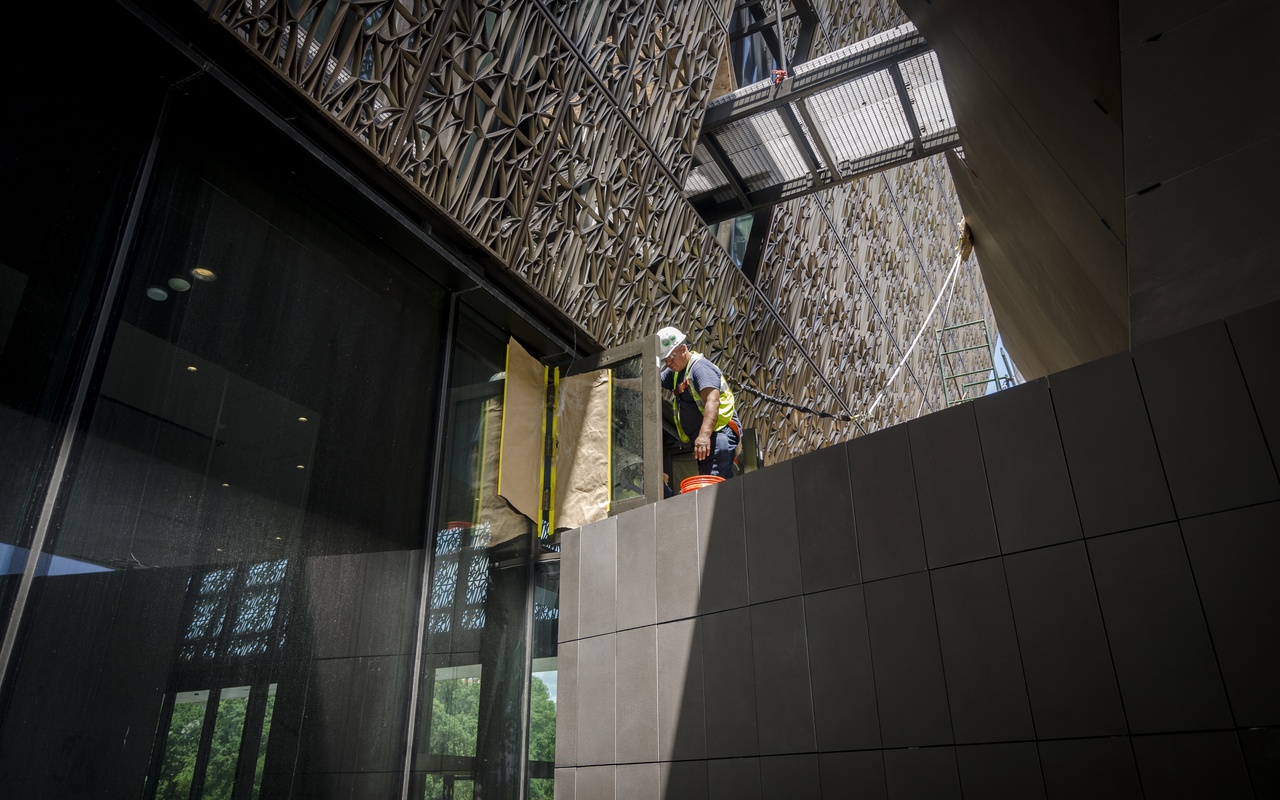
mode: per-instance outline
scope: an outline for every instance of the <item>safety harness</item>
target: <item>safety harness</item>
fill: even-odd
[[[688,442],[689,438],[679,421],[679,399],[681,394],[690,388],[690,372],[694,363],[703,358],[702,354],[690,350],[690,357],[683,371],[673,373],[674,394],[672,404],[673,418],[676,423],[675,427],[682,442]],[[728,425],[734,432],[741,439],[741,431],[738,423],[734,416],[735,405],[734,398],[722,371],[720,381],[720,399],[716,427],[717,431]],[[700,414],[705,414],[705,406],[699,390],[695,387],[691,394]]]

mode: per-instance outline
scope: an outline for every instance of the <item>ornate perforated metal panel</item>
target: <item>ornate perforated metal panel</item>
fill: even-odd
[[[960,235],[958,202],[943,160],[931,159],[776,206],[755,284],[737,268],[681,193],[724,46],[732,0],[240,0],[197,3],[409,186],[431,207],[454,221],[458,230],[572,318],[602,346],[614,346],[669,324],[680,325],[740,386],[835,415],[875,413],[855,423],[797,411],[742,392],[743,421],[761,429],[767,460],[775,461],[905,419],[941,405],[932,333],[923,337],[892,383],[888,382],[941,289]],[[816,57],[907,21],[892,0],[812,0],[820,22],[811,53]],[[964,266],[934,324],[992,316],[975,265]],[[798,28],[789,22],[783,38],[794,42]]]
[[[428,59],[432,56],[448,0],[412,0],[408,2],[349,3],[320,0],[215,0],[207,5],[210,13],[382,159],[389,155],[419,92]]]
[[[254,564],[237,568],[214,569],[194,575],[189,581],[184,619],[184,629],[177,660],[184,663],[251,657],[263,655],[282,645],[284,640],[280,611],[282,591],[288,564],[282,560]]]

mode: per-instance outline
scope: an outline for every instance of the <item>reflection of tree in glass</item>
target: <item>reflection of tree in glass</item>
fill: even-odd
[[[618,501],[644,495],[643,465],[644,439],[643,368],[641,358],[637,356],[612,365],[612,389],[611,424],[613,453],[612,499]]]
[[[531,694],[529,748],[529,761],[555,762],[555,750],[556,704],[550,697],[549,689],[541,679],[534,675],[532,679]],[[543,778],[530,780],[530,800],[553,800],[554,792],[554,780]]]
[[[529,796],[530,800],[553,800],[554,796],[554,780],[549,778],[532,778],[530,781],[530,791]]]
[[[477,677],[437,679],[432,705],[430,746],[432,754],[475,757],[479,710],[481,679]],[[555,757],[555,704],[545,683],[534,675],[531,688],[530,760],[553,762]],[[438,774],[428,774],[425,779],[424,800],[443,800],[446,777]],[[553,800],[553,780],[542,779],[531,781],[530,800]],[[454,779],[453,800],[473,800],[474,786],[472,781],[459,776]]]
[[[179,703],[174,706],[160,774],[158,778],[156,796],[157,800],[175,800],[189,797],[206,706],[204,703]]]
[[[480,678],[476,677],[437,680],[433,699],[430,740],[430,752],[443,755],[475,756],[480,692]]]
[[[439,679],[435,682],[430,731],[430,752],[443,755],[475,757],[479,710],[481,680],[478,676],[465,678]],[[425,781],[424,800],[442,800],[445,796],[445,783],[449,777],[453,778],[453,800],[474,800],[474,782],[469,779],[435,774],[428,774]]]
[[[230,800],[234,785],[237,764],[247,705],[247,697],[222,699],[218,705],[218,710],[202,796],[206,800]]]
[[[275,701],[275,693],[268,694],[262,731],[259,746],[259,751],[255,768],[252,796],[257,799],[260,795],[261,784],[264,771],[267,748]],[[274,683],[272,691],[274,692]]]
[[[190,794],[207,704],[201,702],[175,703],[155,796],[159,800],[186,800]],[[232,794],[248,702],[247,697],[226,698],[219,703],[206,771],[202,797],[208,800],[229,800]],[[269,694],[255,772],[254,797],[258,794],[265,760],[275,696]]]

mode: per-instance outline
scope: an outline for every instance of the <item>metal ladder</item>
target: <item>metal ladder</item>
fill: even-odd
[[[934,332],[945,400],[948,407],[972,400],[986,393],[982,387],[994,381],[1000,389],[996,375],[994,354],[986,318],[940,328]],[[969,346],[954,346],[963,343],[964,338],[962,332],[968,329],[978,329],[980,336],[979,343]],[[971,369],[964,362],[963,354],[973,352],[977,358],[976,368]],[[952,334],[951,340],[955,349],[944,349],[944,342],[948,333]],[[965,380],[974,376],[983,376],[976,380]],[[956,359],[958,355],[960,361],[957,368]]]

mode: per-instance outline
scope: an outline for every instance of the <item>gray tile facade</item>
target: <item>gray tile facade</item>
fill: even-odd
[[[1187,332],[1177,359],[1156,343],[703,490],[584,529],[565,539],[556,795],[577,798],[1041,798],[1264,797],[1280,780],[1280,634],[1273,618],[1280,605],[1280,507],[1274,447],[1277,346],[1274,307]],[[1213,375],[1212,385],[1170,397],[1188,381],[1186,357]],[[1196,424],[1195,403],[1227,418]]]

